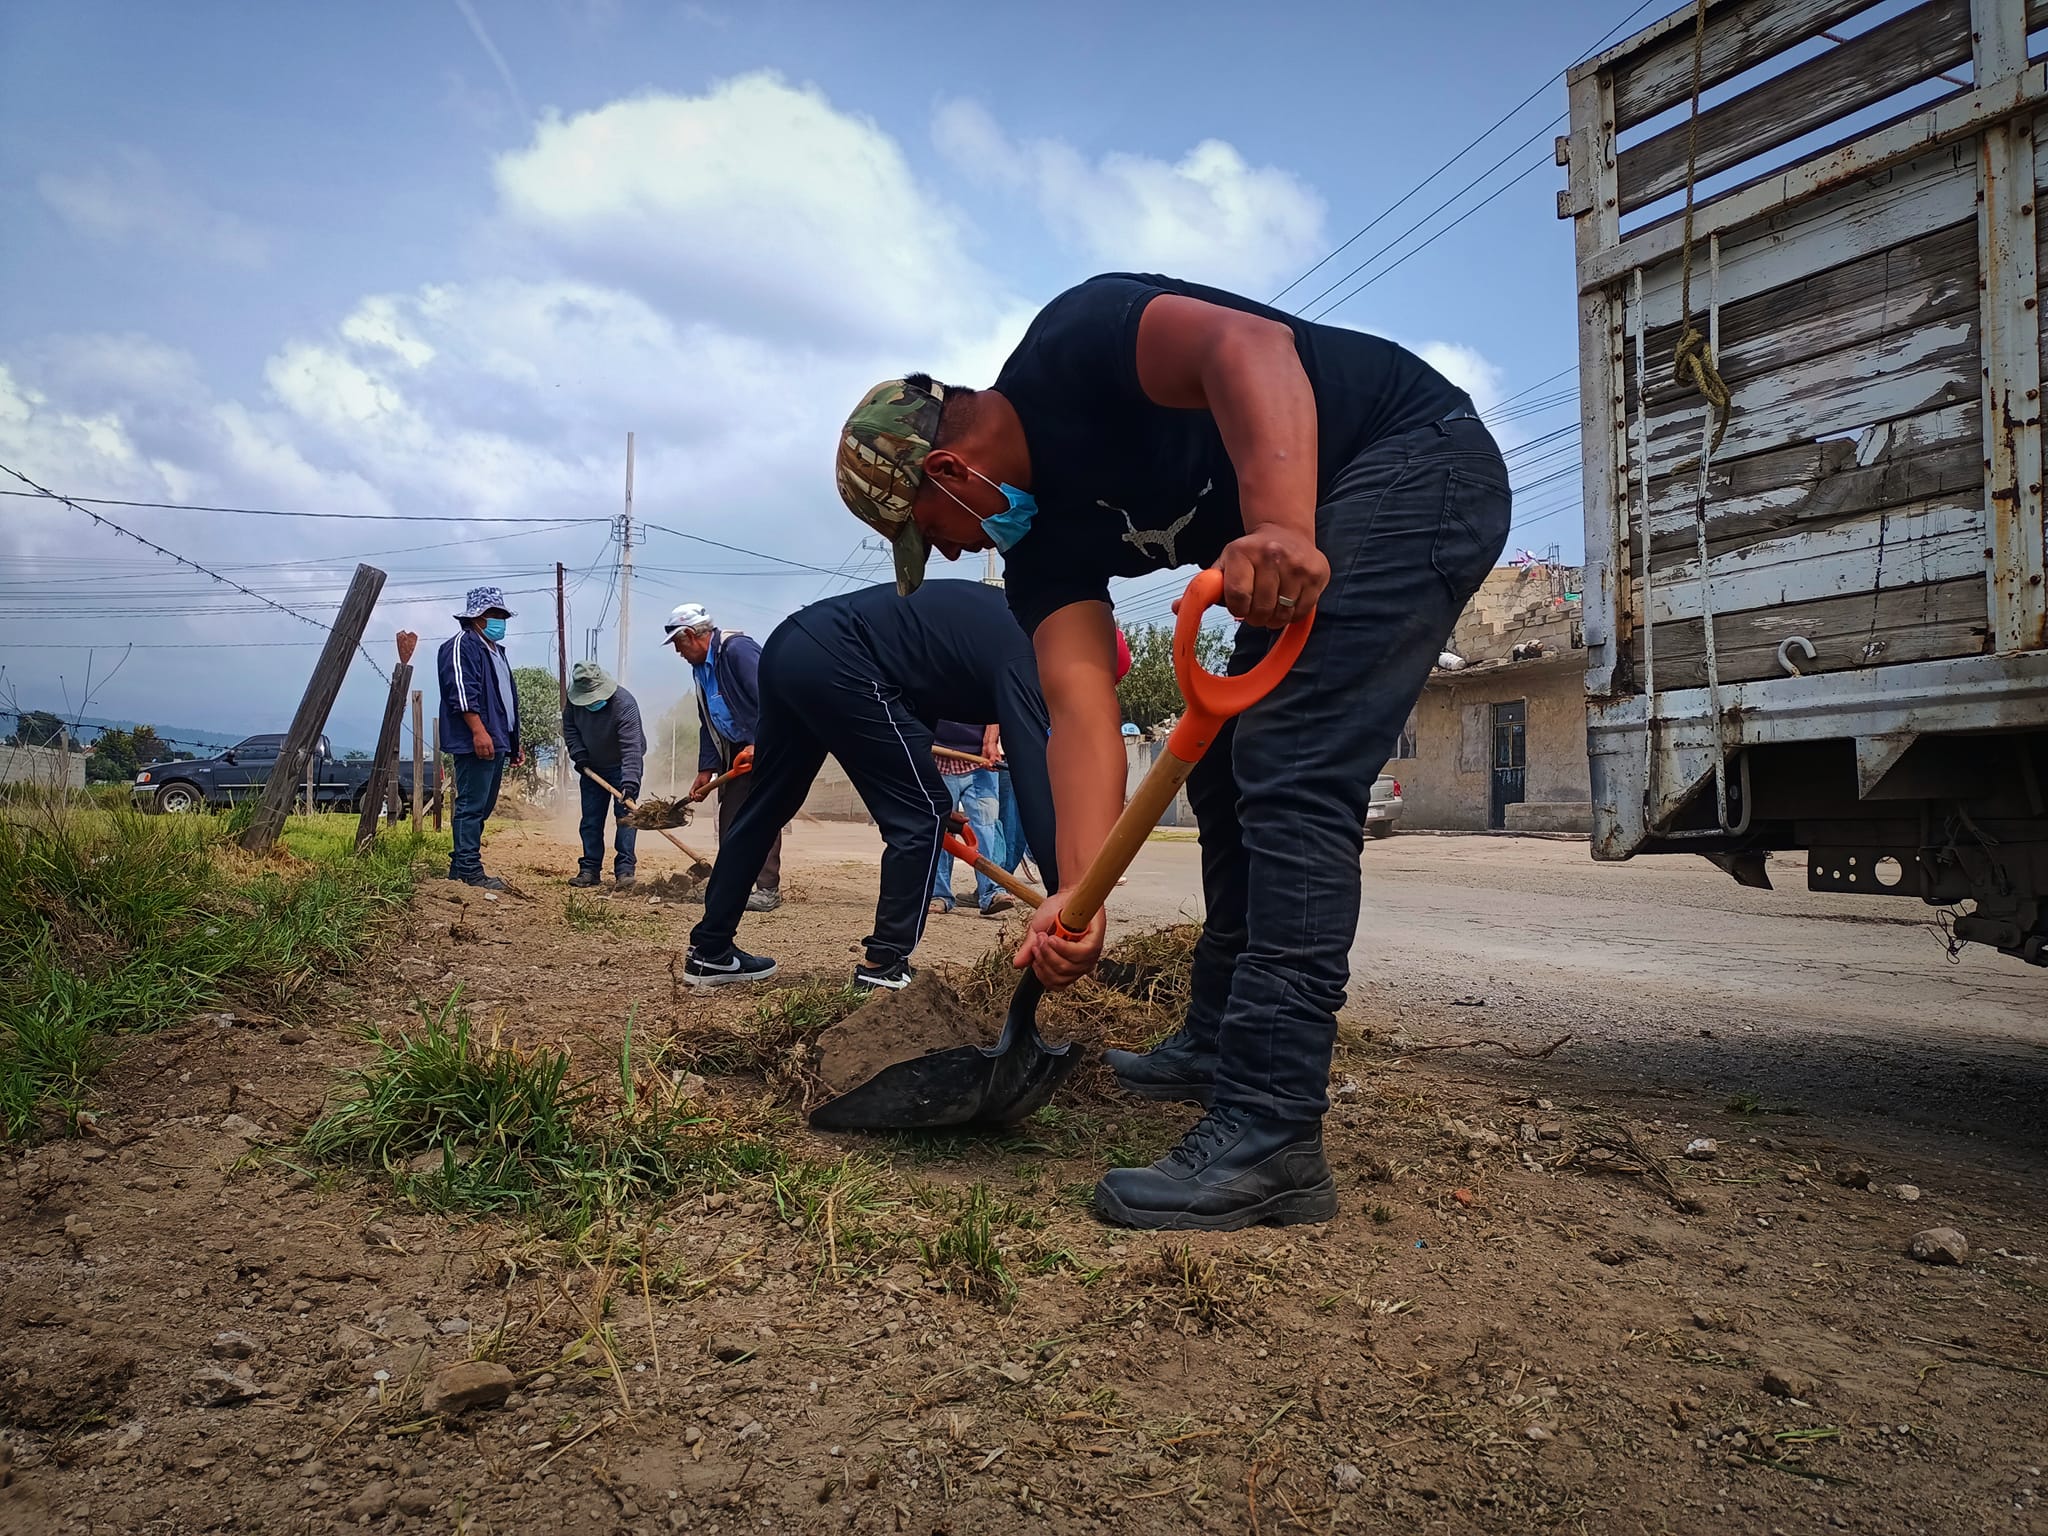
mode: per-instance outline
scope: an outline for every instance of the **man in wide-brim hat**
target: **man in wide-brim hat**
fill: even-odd
[[[471,588],[463,611],[455,615],[459,631],[439,648],[437,660],[442,744],[454,765],[453,840],[449,878],[486,889],[504,889],[503,882],[486,874],[481,859],[482,829],[496,804],[505,767],[522,765],[516,688],[502,643],[511,611],[504,604],[502,590],[494,585]]]
[[[589,770],[616,787],[629,799],[637,799],[641,789],[645,742],[641,713],[635,697],[594,661],[580,660],[572,668],[562,726],[564,743],[581,789],[581,859],[572,886],[591,887],[599,885],[603,864],[605,823],[608,809],[615,819],[614,880],[619,889],[635,884],[636,833],[626,822],[627,809],[584,770]]]

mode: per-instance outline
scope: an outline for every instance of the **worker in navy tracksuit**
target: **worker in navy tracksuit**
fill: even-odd
[[[465,612],[455,615],[461,628],[439,648],[437,660],[442,744],[454,764],[453,841],[449,878],[487,889],[504,889],[503,882],[486,874],[480,857],[483,824],[495,807],[505,767],[523,765],[516,690],[502,643],[511,611],[504,606],[501,588],[487,586],[470,590]]]
[[[1049,882],[1055,881],[1052,803],[1046,764],[1047,717],[1031,645],[994,586],[942,579],[927,583],[906,601],[884,584],[802,607],[774,630],[764,648],[759,674],[759,715],[749,798],[725,830],[705,898],[705,916],[692,931],[685,979],[698,986],[764,979],[777,969],[771,958],[746,954],[733,945],[753,872],[784,826],[799,810],[829,752],[843,767],[886,841],[874,925],[853,980],[861,987],[900,988],[910,980],[909,956],[922,935],[951,797],[931,751],[939,719],[1000,727],[1029,839]]]

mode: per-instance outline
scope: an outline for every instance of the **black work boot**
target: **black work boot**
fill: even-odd
[[[1125,1091],[1147,1100],[1192,1102],[1206,1108],[1212,1103],[1218,1055],[1214,1043],[1203,1044],[1185,1027],[1144,1053],[1113,1049],[1105,1051],[1103,1059]]]
[[[1329,1221],[1337,1214],[1334,1181],[1324,1156],[1320,1121],[1288,1122],[1263,1119],[1230,1105],[1211,1108],[1172,1151],[1150,1167],[1112,1170],[1099,1181],[1094,1198],[1103,1219],[1122,1226],[1153,1230],[1228,1231],[1262,1223],[1281,1225]]]

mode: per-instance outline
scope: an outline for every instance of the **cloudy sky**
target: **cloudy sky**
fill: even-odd
[[[775,0],[437,0],[321,7],[19,0],[0,11],[0,179],[10,212],[0,250],[0,463],[69,496],[323,514],[319,519],[100,505],[112,521],[303,615],[330,620],[358,557],[390,573],[370,634],[380,662],[400,626],[438,644],[463,589],[490,580],[512,592],[514,662],[553,665],[553,563],[569,567],[571,653],[619,654],[609,519],[621,509],[626,432],[637,433],[636,514],[652,526],[636,556],[629,682],[651,708],[681,692],[684,669],[659,646],[659,618],[686,598],[761,636],[794,606],[885,573],[830,486],[833,431],[863,387],[910,368],[986,383],[1039,302],[1096,270],[1160,270],[1221,284],[1414,345],[1503,412],[1502,437],[1523,443],[1516,547],[1579,546],[1572,449],[1539,440],[1574,421],[1570,229],[1555,220],[1550,138],[1564,95],[1552,74],[1630,16],[1632,1],[1143,5],[1107,1],[902,9]],[[91,665],[91,714],[237,732],[284,728],[317,650],[319,631],[54,503],[0,497],[0,704],[77,710]],[[343,746],[372,739],[384,686],[358,662],[330,725]],[[1389,214],[1388,208],[1505,112],[1541,92],[1473,153]],[[1126,617],[1165,616],[1157,579],[1119,597]],[[1379,215],[1384,220],[1295,287],[1286,287]]]

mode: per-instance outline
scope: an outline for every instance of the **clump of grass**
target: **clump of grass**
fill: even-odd
[[[1132,1270],[1132,1278],[1143,1286],[1146,1299],[1167,1325],[1182,1333],[1205,1332],[1242,1323],[1244,1305],[1273,1283],[1270,1272],[1239,1266],[1225,1273],[1216,1257],[1199,1257],[1190,1244],[1163,1247],[1149,1263]]]
[[[293,859],[289,847],[301,824],[288,828],[286,854],[254,861],[230,845],[225,817],[146,817],[132,810],[43,809],[0,825],[0,1137],[18,1139],[45,1125],[73,1126],[90,1100],[90,1082],[112,1053],[111,1035],[179,1023],[200,1008],[226,1001],[278,1009],[295,1002],[321,973],[355,962],[376,919],[404,905],[427,840],[405,835],[380,839],[365,855]]]
[[[1005,1309],[1016,1300],[1017,1286],[1006,1261],[1008,1256],[998,1230],[1011,1226],[1037,1223],[1037,1217],[994,1195],[985,1183],[977,1181],[963,1194],[950,1191],[926,1194],[926,1199],[950,1210],[950,1220],[932,1237],[919,1240],[923,1266],[951,1290]]]
[[[564,892],[563,917],[570,927],[583,932],[598,932],[614,930],[623,925],[624,914],[616,910],[610,902],[584,896],[576,891]]]
[[[523,1048],[494,1036],[480,1039],[457,994],[435,1009],[421,1005],[418,1027],[376,1039],[377,1057],[345,1075],[340,1097],[308,1130],[301,1143],[308,1158],[393,1175],[410,1195],[436,1207],[515,1211],[540,1217],[549,1228],[578,1232],[635,1201],[666,1197],[703,1168],[707,1146],[688,1132],[703,1122],[657,1088],[661,1077],[634,1071],[630,1026],[618,1064],[620,1096],[613,1101],[596,1080],[571,1081],[569,1052],[544,1046]]]
[[[1188,923],[1133,934],[1108,947],[1097,967],[1095,977],[1103,985],[1177,1018],[1184,1014],[1191,999],[1191,970],[1195,946],[1202,933],[1202,924]]]
[[[1394,1213],[1391,1208],[1384,1204],[1375,1204],[1369,1211],[1370,1220],[1376,1225],[1385,1225],[1391,1223],[1394,1219]]]
[[[808,1080],[807,1052],[820,1034],[849,1015],[868,999],[860,990],[843,983],[811,982],[767,992],[750,1012],[734,1018],[717,1018],[697,1024],[667,1042],[667,1059],[678,1069],[708,1076],[759,1075],[784,1092],[798,1088]]]

